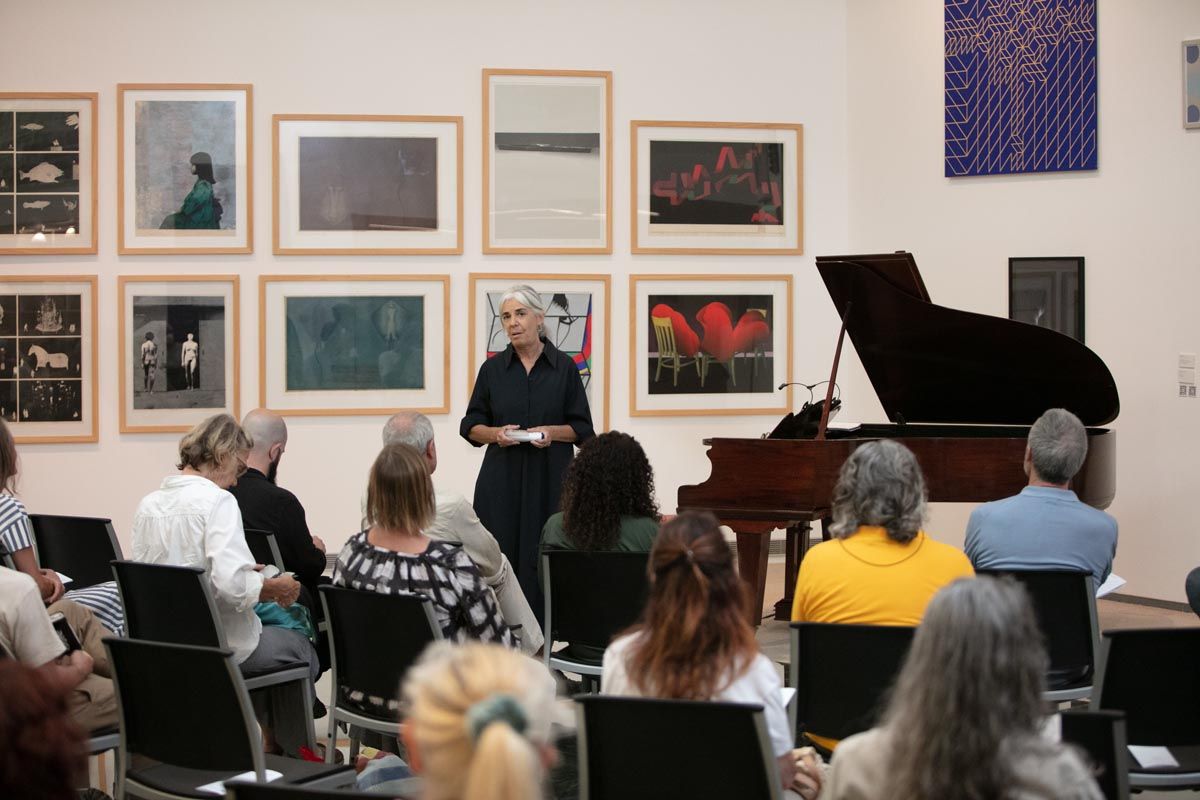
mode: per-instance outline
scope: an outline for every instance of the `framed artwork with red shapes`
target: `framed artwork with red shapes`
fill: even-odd
[[[579,370],[587,395],[595,429],[599,432],[608,429],[609,412],[610,278],[605,275],[515,273],[509,274],[471,273],[470,278],[468,397],[472,392],[479,367],[485,360],[505,350],[509,342],[500,320],[500,307],[504,293],[513,285],[528,285],[539,293],[545,308],[544,335],[547,341],[572,358]]]
[[[791,386],[779,391],[778,386],[791,380],[792,290],[791,275],[634,275],[630,277],[631,409],[632,416],[666,416],[752,414],[776,415],[791,408]]]

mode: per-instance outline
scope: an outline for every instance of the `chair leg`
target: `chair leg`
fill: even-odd
[[[328,710],[329,721],[325,760],[327,764],[331,764],[335,763],[335,753],[337,737],[337,726],[335,710],[336,705],[336,689],[335,687],[334,696]]]
[[[360,748],[360,742],[362,734],[361,730],[353,726],[349,726],[348,733],[350,742],[347,763],[353,765],[357,758]]]
[[[657,360],[657,367],[655,376],[654,381],[657,382],[660,378],[663,365],[663,357],[661,353],[660,353]]]
[[[672,364],[673,380],[673,387],[677,387],[680,368],[680,359],[677,355],[673,360]]]
[[[735,358],[731,357],[728,364],[729,371],[730,377],[731,385],[736,387],[736,378],[734,366],[735,362]]]

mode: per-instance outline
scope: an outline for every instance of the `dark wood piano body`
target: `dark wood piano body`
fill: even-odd
[[[818,268],[891,423],[826,430],[824,439],[706,439],[713,472],[703,484],[679,487],[678,509],[709,509],[738,534],[739,568],[762,609],[769,532],[778,527],[789,528],[785,596],[776,606],[776,618],[787,618],[797,567],[807,544],[809,522],[827,518],[840,466],[855,448],[875,438],[900,440],[916,454],[926,478],[930,502],[983,502],[1015,494],[1027,483],[1022,464],[1029,425],[1047,408],[1064,407],[1076,413],[1088,426],[1103,425],[1116,417],[1120,404],[1111,374],[1097,355],[1072,338],[1032,325],[932,305],[911,255],[900,253],[875,256],[818,257]],[[1115,495],[1115,432],[1090,426],[1088,459],[1072,484],[1082,500],[1099,508],[1107,507]]]

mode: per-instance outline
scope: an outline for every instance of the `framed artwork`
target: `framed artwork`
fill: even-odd
[[[483,252],[526,254],[606,254],[612,252],[612,149],[612,73],[608,71],[483,70]]]
[[[632,183],[631,189],[632,253],[651,253],[773,255],[803,253],[803,128],[802,124],[631,121]]]
[[[118,253],[123,254],[245,254],[253,251],[252,142],[252,87],[248,84],[118,84]]]
[[[363,255],[430,255],[462,253],[462,117],[331,115],[274,115],[273,120],[274,183],[273,249],[276,255],[310,254]]]
[[[284,415],[385,415],[403,409],[434,413],[449,412],[449,275],[260,276],[259,315],[260,405]]]
[[[98,442],[97,364],[97,276],[6,276],[0,279],[0,414],[10,426],[17,444],[85,442]]]
[[[1039,172],[1093,170],[1097,168],[1097,51],[1096,0],[1041,0],[1035,4],[1006,0],[944,0],[944,176],[953,177]]]
[[[546,308],[544,328],[546,338],[575,362],[585,386],[595,428],[599,431],[607,430],[609,417],[610,334],[610,279],[608,275],[554,274],[493,274],[471,273],[470,280],[468,395],[472,392],[480,365],[488,358],[504,350],[510,343],[500,321],[500,300],[505,291],[515,284],[528,284],[538,291]]]
[[[776,388],[791,379],[792,304],[792,277],[786,275],[630,275],[631,416],[667,416],[748,414],[779,415],[791,409],[791,387]]]
[[[1184,128],[1200,128],[1200,39],[1194,39],[1183,42],[1183,94]]]
[[[184,432],[211,415],[224,412],[240,418],[239,371],[239,278],[235,275],[205,276],[118,276],[119,309],[118,320],[120,360],[120,432]]]
[[[1042,257],[1038,258],[1009,258],[1009,319],[1051,329],[1084,343],[1084,257]]]
[[[96,254],[97,250],[97,93],[0,93],[0,255]]]

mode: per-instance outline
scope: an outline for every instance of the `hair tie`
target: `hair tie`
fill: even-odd
[[[693,564],[695,563],[694,552],[689,548],[685,551],[687,563]]]
[[[491,723],[499,721],[508,725],[519,734],[524,734],[528,725],[527,715],[514,696],[507,694],[494,694],[472,705],[466,712],[466,727],[472,742],[476,742],[482,733]]]

